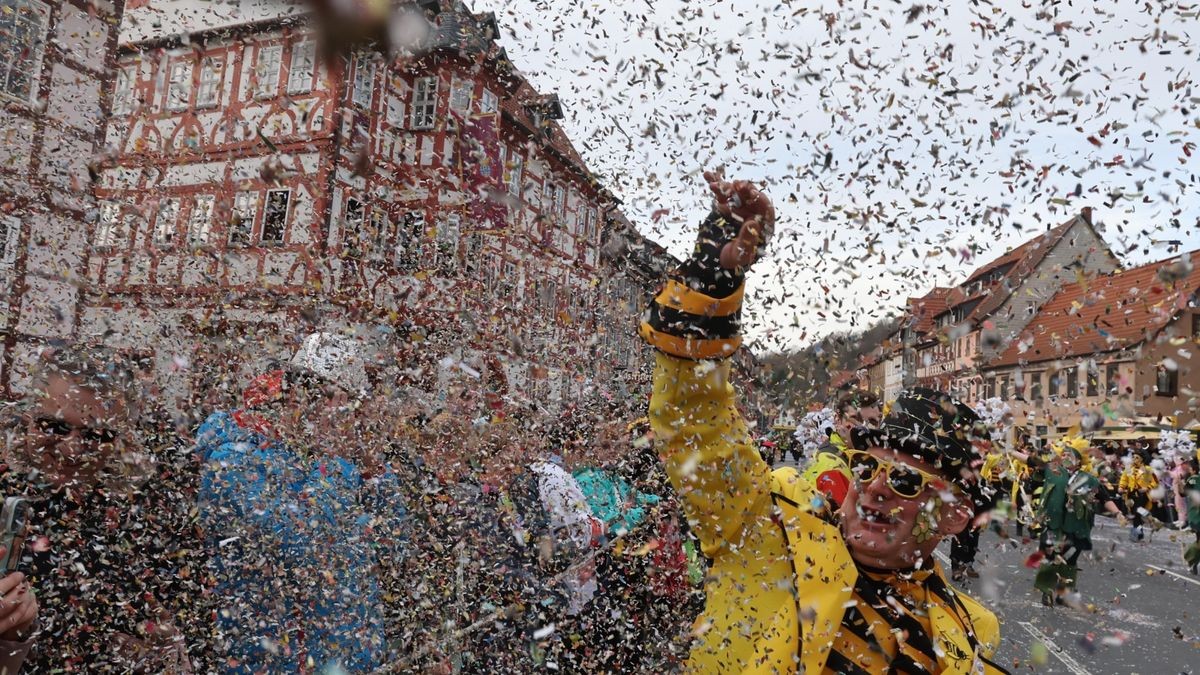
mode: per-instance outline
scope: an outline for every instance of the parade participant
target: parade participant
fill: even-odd
[[[849,484],[850,477],[845,464],[845,456],[849,434],[854,427],[877,427],[881,415],[878,397],[869,391],[858,390],[845,393],[839,397],[834,410],[833,427],[828,430],[828,439],[815,453],[803,473],[805,480],[828,498],[835,507],[842,502]]]
[[[1185,561],[1193,575],[1200,573],[1200,452],[1196,457],[1187,462],[1188,474],[1185,480],[1187,504],[1187,526],[1195,536],[1195,542],[1189,546],[1185,553]]]
[[[1129,465],[1121,475],[1118,488],[1126,503],[1132,525],[1130,531],[1130,541],[1143,541],[1145,535],[1143,527],[1145,520],[1154,506],[1151,496],[1151,491],[1158,487],[1158,481],[1152,469],[1146,464],[1147,458],[1144,450],[1138,449],[1132,453]]]
[[[674,271],[639,327],[642,337],[657,349],[650,417],[671,481],[712,565],[706,582],[707,604],[697,623],[688,670],[707,673],[936,672],[1006,672],[990,660],[1000,633],[996,616],[970,598],[951,589],[931,553],[943,538],[963,531],[988,503],[974,468],[983,461],[971,442],[977,415],[945,394],[923,389],[902,393],[880,429],[855,428],[847,454],[854,479],[838,514],[830,513],[812,486],[790,467],[773,471],[758,455],[736,406],[730,378],[730,358],[741,344],[739,317],[746,268],[758,257],[774,223],[774,210],[768,198],[745,181],[726,182],[716,174],[705,173],[717,204],[701,226],[694,254]]]
[[[1062,595],[1075,589],[1078,575],[1078,559],[1083,552],[1092,550],[1091,532],[1094,525],[1097,504],[1123,521],[1123,517],[1111,495],[1097,476],[1086,468],[1085,456],[1075,445],[1065,442],[1056,447],[1057,452],[1043,468],[1044,484],[1039,510],[1041,529],[1039,548],[1046,561],[1039,567],[1034,586],[1042,592],[1042,603],[1047,606],[1062,604]]]
[[[382,664],[386,653],[374,533],[393,538],[404,530],[406,517],[396,476],[370,452],[377,444],[358,429],[363,394],[369,384],[356,341],[334,333],[314,333],[307,336],[285,369],[269,373],[251,386],[246,402],[254,411],[214,412],[196,433],[196,453],[204,463],[198,502],[211,553],[210,572],[216,581],[218,643],[216,649],[225,659],[225,672],[247,673],[304,669],[368,670]]]
[[[202,594],[202,547],[191,516],[183,506],[190,500],[169,466],[149,465],[138,429],[142,409],[135,365],[128,357],[103,347],[53,347],[41,352],[29,392],[22,402],[24,428],[13,455],[28,471],[6,470],[4,494],[24,496],[31,504],[27,542],[42,541],[41,545],[27,545],[23,563],[37,595],[35,609],[40,616],[38,644],[25,666],[31,672],[60,672],[64,669],[101,673],[148,672],[183,673],[194,667],[190,652],[203,653],[203,614],[197,606]]]

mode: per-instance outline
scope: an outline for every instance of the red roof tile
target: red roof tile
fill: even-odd
[[[1013,365],[1022,362],[1037,362],[1128,348],[1154,336],[1186,307],[1191,296],[1200,286],[1200,250],[1186,254],[1192,265],[1190,273],[1183,280],[1168,283],[1159,278],[1159,270],[1180,258],[1164,260],[1121,272],[1068,284],[1046,303],[1021,335],[999,357],[987,365],[993,367]]]

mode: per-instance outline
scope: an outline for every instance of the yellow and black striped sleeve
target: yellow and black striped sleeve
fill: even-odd
[[[650,305],[639,327],[639,334],[653,347],[672,356],[689,359],[717,359],[731,357],[743,342],[740,332],[740,313],[744,289],[743,282],[727,297],[715,298],[695,290],[676,279],[671,279]]]

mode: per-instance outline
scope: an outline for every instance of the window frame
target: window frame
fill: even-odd
[[[263,245],[282,245],[286,243],[292,203],[292,190],[288,188],[273,188],[266,191],[263,203],[263,214],[262,225],[259,231],[258,242]],[[282,218],[280,226],[278,239],[267,239],[268,219],[272,212],[272,196],[281,193],[285,195]]]
[[[189,246],[196,247],[209,245],[212,232],[212,222],[216,207],[216,196],[211,194],[195,195],[192,204],[192,209],[189,215],[187,241]],[[197,236],[198,228],[203,234],[203,239]],[[199,220],[199,216],[203,216],[203,220]],[[202,204],[207,205],[202,208]]]
[[[1108,395],[1119,395],[1122,393],[1120,389],[1120,363],[1109,363],[1105,365],[1105,390]]]
[[[439,79],[437,75],[415,78],[410,109],[410,128],[414,130],[425,130],[432,129],[436,122],[438,88],[439,90]],[[431,82],[432,86],[428,86]]]
[[[368,54],[358,54],[354,60],[354,71],[352,79],[351,103],[363,109],[370,110],[374,99],[374,84],[377,72],[377,65],[374,59]]]
[[[368,207],[367,202],[356,195],[351,194],[347,196],[342,217],[342,248],[361,255],[363,242],[363,226],[366,222]],[[351,211],[357,211],[357,216],[353,215]]]
[[[210,57],[206,56],[201,59],[200,70],[200,75],[197,87],[196,100],[196,108],[208,109],[219,106],[221,95],[221,87],[224,77],[225,61],[224,57]]]
[[[120,226],[122,214],[122,204],[118,201],[103,201],[101,205],[94,240],[94,249],[106,250],[115,248],[117,234]]]
[[[4,227],[4,231],[0,237],[0,259],[0,267],[9,267],[15,264],[19,249],[22,220],[14,215],[4,215],[0,223],[0,227]]]
[[[522,196],[522,182],[524,166],[522,154],[519,151],[507,153],[506,164],[505,164],[507,175],[506,187],[509,194],[518,198]]]
[[[479,100],[479,111],[484,114],[495,113],[499,111],[499,96],[486,87],[483,87],[481,93]]]
[[[245,190],[236,193],[231,209],[226,240],[227,245],[231,247],[245,247],[250,246],[253,240],[253,233],[258,210],[259,192],[252,190]]]
[[[10,36],[17,27],[17,20],[36,18],[36,26],[30,21],[29,32],[34,38],[30,41],[13,45],[14,51],[10,54],[0,55],[0,91],[0,97],[19,102],[24,105],[32,105],[38,98],[41,91],[41,78],[44,65],[46,45],[49,41],[50,7],[47,3],[30,0],[15,0],[21,7],[15,8],[10,16],[12,22],[7,26]],[[29,65],[26,81],[27,91],[21,93],[10,91],[12,75],[18,63]],[[23,52],[28,52],[29,57],[18,62],[17,57]]]
[[[192,77],[194,65],[190,59],[178,59],[170,62],[164,104],[167,111],[172,112],[184,112],[190,107],[192,91]],[[181,98],[177,99],[177,93]]]
[[[451,84],[449,100],[449,108],[462,116],[468,115],[471,109],[471,105],[474,99],[474,95],[475,81],[468,78],[461,78],[457,76],[453,76],[451,80]],[[460,98],[465,91],[465,104],[460,100],[456,106],[456,98]]]
[[[267,100],[278,96],[283,62],[283,44],[270,44],[268,45],[259,45],[256,51],[255,58],[254,75],[255,79],[253,97],[257,100]],[[264,56],[272,53],[274,57],[268,57],[264,64]],[[270,67],[273,59],[273,68]],[[265,85],[269,82],[270,86]]]
[[[161,200],[155,214],[155,223],[152,235],[152,243],[156,248],[169,249],[175,247],[181,203],[179,199],[173,197]]]
[[[394,264],[399,270],[410,272],[415,271],[420,268],[420,259],[423,248],[426,225],[426,213],[421,210],[411,209],[405,211],[401,219],[394,248],[395,254]]]
[[[287,95],[307,94],[313,91],[313,82],[317,71],[316,54],[316,43],[312,40],[305,40],[292,44],[288,66]],[[298,56],[307,56],[307,74],[297,68]]]
[[[1160,363],[1156,368],[1156,379],[1154,392],[1156,396],[1165,397],[1173,397],[1178,395],[1179,389],[1179,373],[1178,369],[1171,369]],[[1164,385],[1164,375],[1166,375],[1165,386]]]
[[[136,67],[118,67],[117,76],[114,91],[112,111],[113,116],[124,116],[132,114],[134,93],[135,73]]]

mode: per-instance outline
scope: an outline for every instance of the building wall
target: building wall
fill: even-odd
[[[1133,379],[1133,387],[1139,415],[1154,417],[1174,417],[1179,426],[1185,427],[1200,419],[1197,402],[1200,391],[1200,355],[1195,354],[1200,344],[1200,312],[1190,308],[1169,324],[1155,340],[1143,346]],[[1176,373],[1161,383],[1169,387],[1160,391],[1159,370]]]
[[[96,213],[90,190],[90,164],[100,152],[102,124],[108,104],[106,93],[115,57],[117,32],[124,6],[123,0],[17,0],[17,6],[0,20],[7,39],[14,39],[13,22],[22,22],[32,38],[0,97],[0,134],[5,139],[0,150],[0,203],[6,204],[0,216],[0,286],[7,299],[0,310],[0,328],[3,332],[0,388],[20,390],[27,378],[29,361],[46,340],[71,337],[75,332],[88,238]],[[24,74],[28,86],[16,84],[15,73]]]
[[[122,55],[118,110],[108,131],[109,144],[121,149],[101,180],[103,235],[94,239],[89,278],[97,290],[85,320],[89,332],[114,332],[114,340],[149,344],[165,373],[189,352],[216,312],[228,326],[254,325],[271,335],[243,341],[248,363],[279,355],[303,336],[288,328],[313,305],[325,314],[370,317],[372,321],[412,321],[450,340],[504,350],[506,376],[539,398],[569,395],[618,371],[634,373],[641,350],[633,329],[650,282],[633,270],[601,260],[599,238],[615,207],[581,166],[573,164],[507,110],[516,105],[513,84],[490,67],[443,53],[391,64],[371,52],[327,62],[317,57],[311,92],[288,93],[293,53],[312,38],[303,26],[287,26],[207,40],[203,51],[189,47],[143,49]],[[489,148],[468,138],[468,121],[490,111],[499,137],[492,149],[504,157],[486,184],[509,205],[503,221],[479,220],[471,188]],[[269,193],[287,190],[286,229],[278,242],[265,239]],[[414,109],[428,83],[436,81],[433,115],[422,125]],[[200,198],[213,203],[207,238],[197,238],[198,221]],[[246,241],[231,240],[241,207],[247,207]],[[176,398],[186,398],[191,377],[175,379]],[[279,73],[276,86],[263,93],[258,82]],[[202,103],[200,90],[216,92]]]
[[[1008,345],[1029,323],[1043,304],[1056,294],[1064,285],[1078,280],[1078,270],[1089,276],[1116,271],[1120,266],[1108,247],[1095,230],[1079,217],[1070,229],[1057,242],[1034,272],[1022,280],[1021,284],[990,317],[999,340],[991,343],[996,347],[984,349],[983,342],[979,342],[979,360],[985,363],[1000,354]]]

